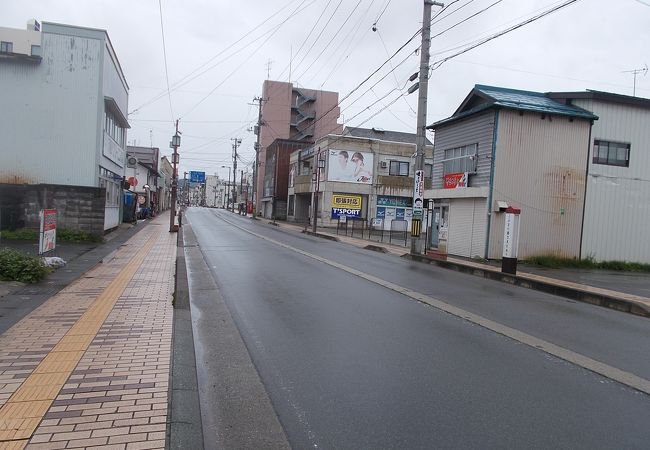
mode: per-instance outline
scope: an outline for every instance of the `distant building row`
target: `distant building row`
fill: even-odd
[[[521,209],[520,258],[546,254],[570,257],[650,262],[650,133],[650,100],[596,91],[560,93],[540,93],[477,85],[451,116],[428,127],[435,132],[435,145],[428,150],[425,170],[428,248],[459,256],[500,259],[503,244],[504,212],[510,205]],[[274,106],[269,117],[263,107],[258,185],[258,208],[263,216],[305,222],[313,220],[313,204],[317,204],[316,216],[319,226],[336,226],[341,216],[390,231],[403,222],[402,228],[410,229],[415,141],[414,134],[335,126],[338,107],[331,106],[338,95],[329,92],[330,103],[319,105],[312,91],[298,91],[289,84],[265,81],[263,99]],[[329,129],[315,129],[319,116],[317,109],[328,115]],[[279,104],[272,93],[279,91],[292,101]],[[314,102],[309,112],[295,112]]]

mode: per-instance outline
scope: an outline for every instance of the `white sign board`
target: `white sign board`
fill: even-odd
[[[519,223],[520,215],[517,213],[505,213],[505,220],[503,244],[503,258],[517,258],[518,251],[519,231]]]
[[[328,171],[327,180],[332,181],[361,184],[372,184],[373,177],[374,157],[373,153],[367,152],[357,152],[349,150],[334,150],[330,149],[328,157]]]

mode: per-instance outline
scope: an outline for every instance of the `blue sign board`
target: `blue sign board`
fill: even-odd
[[[205,172],[193,171],[189,171],[190,177],[190,182],[195,183],[205,183]]]
[[[397,208],[396,211],[396,219],[399,220],[404,220],[405,218],[405,210],[402,208]]]
[[[361,209],[332,208],[331,210],[331,219],[338,219],[339,217],[344,216],[350,219],[361,219]]]

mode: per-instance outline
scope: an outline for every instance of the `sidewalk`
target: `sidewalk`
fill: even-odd
[[[626,286],[622,283],[618,286],[615,277],[610,277],[606,283],[610,288],[567,280],[568,276],[559,269],[534,270],[538,273],[518,272],[515,276],[502,273],[499,268],[493,265],[452,257],[442,260],[427,256],[411,255],[409,247],[336,234],[336,230],[319,228],[316,235],[328,239],[332,239],[362,248],[377,250],[463,272],[557,295],[622,311],[644,316],[650,317],[650,298],[642,295],[636,295],[632,292],[643,292],[644,288]],[[304,232],[304,225],[277,221],[276,226],[297,232]],[[639,281],[646,279],[650,281],[650,277],[639,277]],[[313,234],[310,227],[306,232]],[[583,275],[583,279],[590,279]]]
[[[168,405],[167,397],[171,348],[176,235],[168,233],[167,218],[163,215],[150,222],[109,257],[46,301],[0,336],[0,448],[58,449],[109,446],[104,448],[164,448]]]

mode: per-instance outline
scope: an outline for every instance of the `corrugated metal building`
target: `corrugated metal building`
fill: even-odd
[[[587,188],[582,245],[582,257],[592,257],[598,260],[621,260],[650,263],[650,99],[640,98],[596,91],[549,93],[550,97],[592,112],[600,118],[592,127],[588,161]]]
[[[434,157],[432,188],[424,193],[429,200],[430,246],[451,254],[466,257],[501,258],[504,221],[503,212],[508,205],[522,208],[519,258],[542,254],[553,254],[579,257],[585,186],[585,169],[591,124],[597,117],[585,110],[557,102],[540,93],[477,85],[452,116],[430,126],[435,132]]]
[[[0,85],[3,91],[0,112],[0,133],[3,137],[3,147],[0,153],[0,182],[19,184],[47,184],[104,188],[106,193],[104,229],[110,229],[120,224],[121,183],[124,175],[128,96],[128,85],[108,36],[104,30],[100,30],[45,22],[41,25],[40,46],[34,44],[34,30],[24,30],[25,40],[31,42],[31,54],[7,53],[0,55]],[[20,36],[19,30],[12,30],[12,40]]]

